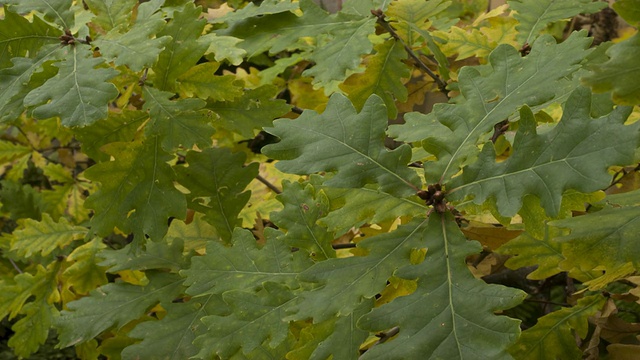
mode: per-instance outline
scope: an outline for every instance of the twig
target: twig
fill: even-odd
[[[409,55],[415,62],[419,68],[432,78],[437,84],[439,89],[443,94],[449,98],[447,89],[446,88],[447,84],[436,74],[430,69],[427,66],[419,57],[400,37],[390,24],[384,18],[384,13],[379,9],[377,10],[371,10],[372,14],[377,17],[377,21],[380,25],[384,27],[387,32],[392,35],[392,37],[401,43],[406,51]]]
[[[282,191],[266,179],[260,175],[258,174],[256,177],[257,180],[261,182],[266,186],[277,194],[281,194],[282,192]]]
[[[382,333],[379,340],[375,343],[374,342],[373,346],[384,343],[394,336],[398,334],[400,330],[398,326],[392,328],[388,331],[386,333]]]
[[[10,262],[14,268],[18,273],[22,274],[23,272],[18,266],[12,259],[9,259]]]

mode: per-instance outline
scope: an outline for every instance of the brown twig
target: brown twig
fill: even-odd
[[[404,48],[409,55],[414,61],[418,67],[434,80],[437,85],[439,89],[443,94],[449,98],[448,94],[448,90],[446,88],[447,84],[436,74],[430,69],[427,66],[419,57],[401,38],[389,23],[385,19],[384,13],[380,9],[376,10],[371,10],[372,14],[377,17],[377,22],[395,39],[402,44]]]
[[[260,175],[258,175],[257,174],[256,179],[262,183],[277,194],[281,194],[282,192],[282,191],[266,179]]]

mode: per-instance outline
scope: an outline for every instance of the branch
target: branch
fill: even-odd
[[[256,179],[261,182],[266,186],[277,194],[281,194],[282,192],[282,191],[266,179],[260,175],[258,175],[257,174]]]
[[[384,13],[380,10],[371,10],[372,14],[377,17],[377,22],[388,32],[392,35],[392,37],[402,44],[404,48],[411,58],[412,58],[419,68],[432,78],[437,84],[439,89],[443,94],[449,98],[448,94],[448,90],[446,88],[447,84],[436,74],[430,69],[427,66],[419,57],[400,37],[390,24],[384,18]]]

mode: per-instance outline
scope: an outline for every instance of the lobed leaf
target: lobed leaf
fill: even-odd
[[[530,109],[524,107],[520,113],[520,126],[515,138],[511,156],[506,161],[496,162],[495,152],[490,144],[486,144],[476,163],[472,164],[465,168],[462,175],[455,178],[447,185],[447,197],[452,200],[460,200],[471,194],[476,204],[481,204],[489,197],[495,197],[499,212],[504,216],[513,216],[520,210],[524,194],[533,194],[540,198],[541,204],[548,215],[555,216],[559,213],[563,194],[566,190],[571,189],[586,193],[605,188],[611,183],[608,167],[614,165],[625,165],[633,162],[634,152],[639,143],[638,125],[623,125],[632,110],[624,107],[618,107],[609,114],[598,119],[590,119],[591,92],[584,88],[577,88],[566,102],[562,118],[556,127],[540,136],[536,132],[536,122]]]
[[[48,213],[43,213],[41,222],[33,219],[24,219],[21,223],[21,228],[8,235],[11,245],[11,250],[16,252],[20,257],[28,257],[39,252],[42,256],[46,256],[58,248],[62,249],[73,241],[82,239],[86,235],[88,230],[84,227],[76,226],[71,225],[65,218],[60,218],[59,222],[55,222]]]
[[[37,11],[44,15],[45,19],[55,22],[57,25],[61,26],[63,30],[72,29],[74,25],[75,18],[74,11],[72,7],[72,2],[65,0],[6,0],[2,2],[6,5],[10,5],[9,9],[17,13],[22,14],[28,13],[32,11]]]
[[[35,58],[43,46],[47,44],[58,44],[61,31],[41,20],[38,16],[34,16],[31,23],[26,18],[11,11],[5,7],[4,17],[0,22],[0,68],[8,67],[11,63],[13,58],[29,56],[31,58]]]
[[[358,114],[348,99],[342,95],[336,94],[331,97],[323,114],[319,114],[314,111],[305,111],[297,120],[281,119],[274,121],[274,127],[264,129],[282,140],[278,143],[269,145],[263,148],[263,153],[270,157],[280,160],[276,166],[280,171],[297,174],[310,174],[323,171],[335,171],[337,175],[325,182],[326,186],[359,188],[368,183],[378,183],[381,191],[396,195],[407,195],[416,191],[420,183],[417,174],[406,166],[410,161],[411,155],[410,146],[404,145],[390,151],[384,147],[384,139],[387,122],[387,112],[382,99],[372,94],[363,107],[362,111]]]
[[[128,23],[130,19],[135,6],[137,2],[136,0],[84,0],[84,2],[89,9],[96,15],[91,21],[95,24],[100,26],[104,30],[108,32],[113,29]]]
[[[395,275],[409,279],[418,278],[418,288],[410,295],[397,298],[391,302],[374,309],[359,320],[358,326],[369,331],[383,331],[399,325],[400,333],[389,341],[374,346],[363,355],[361,359],[408,359],[412,358],[447,359],[510,359],[507,349],[519,336],[519,321],[494,314],[494,312],[515,306],[527,295],[522,291],[497,285],[487,284],[473,277],[466,265],[465,258],[481,250],[479,243],[466,241],[452,215],[432,213],[423,229],[421,240],[428,250],[425,259],[420,265],[401,268]]]
[[[28,107],[34,107],[33,116],[39,119],[44,119],[56,116],[60,117],[63,125],[71,127],[76,126],[85,126],[107,117],[107,104],[117,96],[118,92],[114,86],[106,81],[114,77],[118,73],[112,68],[95,68],[105,61],[94,57],[91,48],[79,45],[65,47],[66,59],[53,65],[59,69],[57,74],[48,80],[41,86],[28,93],[24,99],[24,105]]]

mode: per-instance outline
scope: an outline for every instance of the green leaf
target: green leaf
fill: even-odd
[[[537,238],[526,232],[511,240],[499,248],[496,252],[506,255],[512,255],[504,265],[511,269],[517,269],[529,266],[538,266],[535,270],[527,275],[527,279],[542,280],[548,278],[563,271],[559,264],[566,259],[562,253],[563,245],[559,242],[555,241],[554,237],[558,232],[547,226],[547,230],[542,238]]]
[[[123,26],[118,27],[93,42],[99,49],[103,57],[111,61],[114,61],[115,65],[125,65],[134,71],[140,71],[144,68],[152,67],[158,59],[160,53],[171,40],[170,36],[154,37],[165,25],[166,23],[161,13],[155,13],[152,18],[147,19],[143,22],[137,22],[134,26],[129,29]]]
[[[84,0],[84,2],[88,7],[96,16],[90,21],[99,26],[107,32],[122,25],[126,25],[130,20],[134,7],[138,2],[135,0]]]
[[[363,355],[361,359],[406,359],[419,358],[476,359],[480,354],[487,359],[509,359],[506,349],[517,339],[520,332],[517,320],[495,315],[494,312],[515,306],[527,295],[522,291],[497,285],[487,284],[473,276],[469,271],[465,261],[466,257],[481,250],[480,244],[465,239],[452,215],[432,213],[423,231],[421,239],[428,248],[426,258],[420,265],[401,268],[395,275],[409,279],[418,278],[418,288],[410,295],[397,298],[390,303],[380,306],[360,319],[358,327],[372,331],[383,331],[399,325],[401,333],[385,343],[375,345]]]
[[[567,260],[560,264],[563,268],[571,268],[576,267],[582,271],[605,270],[606,274],[613,273],[631,263],[636,268],[640,268],[640,254],[634,240],[634,234],[640,231],[640,207],[634,206],[618,207],[606,208],[600,211],[582,216],[550,222],[551,226],[571,230],[568,234],[555,239],[563,244],[563,254]]]
[[[76,240],[83,239],[88,230],[83,227],[71,225],[66,219],[61,218],[57,224],[47,213],[44,213],[40,222],[32,219],[24,219],[21,223],[21,229],[14,231],[10,236],[11,246],[11,250],[16,252],[20,257],[29,257],[33,254],[39,253],[43,256],[47,256],[57,248],[61,249]]]
[[[635,35],[619,43],[612,45],[606,52],[609,57],[609,60],[601,64],[591,66],[593,71],[582,78],[583,82],[589,86],[596,92],[603,92],[612,91],[613,100],[618,104],[629,105],[635,105],[640,103],[640,85],[636,82],[632,80],[640,75],[640,66],[637,59],[640,54],[640,33]]]
[[[361,55],[371,53],[372,45],[367,36],[374,34],[376,20],[369,14],[363,16],[340,13],[330,15],[310,0],[301,0],[300,5],[303,15],[297,16],[288,11],[256,17],[236,22],[227,29],[216,31],[218,35],[232,36],[244,40],[239,46],[245,50],[250,58],[267,51],[273,55],[285,50],[299,47],[298,42],[301,37],[312,37],[316,40],[315,47],[310,56],[310,60],[314,61],[316,65],[304,71],[304,76],[314,76],[314,84],[325,86],[334,81],[343,81],[349,71],[358,69],[361,61]],[[260,27],[260,31],[254,30]]]
[[[59,333],[60,346],[65,347],[85,342],[95,337],[114,325],[118,330],[131,321],[140,317],[149,309],[161,301],[176,298],[182,289],[182,279],[171,274],[161,274],[146,273],[150,283],[145,286],[136,286],[120,282],[108,284],[91,292],[89,296],[80,299],[67,304],[68,310],[63,310],[56,323]]]
[[[206,328],[200,319],[209,313],[214,312],[221,301],[214,301],[214,296],[192,299],[186,303],[179,303],[163,302],[162,306],[168,312],[160,321],[149,321],[143,322],[136,326],[128,335],[134,338],[144,339],[143,341],[125,348],[122,352],[122,358],[126,360],[162,358],[168,360],[181,360],[190,358],[198,353],[198,348],[192,344],[196,336],[205,332]]]
[[[127,233],[133,232],[137,239],[143,239],[145,234],[153,240],[161,240],[167,230],[167,222],[170,217],[184,218],[186,211],[186,202],[183,195],[175,188],[173,183],[175,176],[170,166],[166,162],[172,158],[160,148],[160,141],[155,137],[131,143],[113,143],[102,148],[115,159],[114,160],[97,164],[86,170],[85,175],[88,179],[102,183],[101,188],[86,199],[85,206],[96,211],[91,221],[92,232],[102,236],[110,234],[115,226]]]
[[[246,54],[246,50],[237,47],[237,44],[243,40],[230,36],[219,36],[214,33],[210,33],[200,37],[199,41],[208,44],[207,54],[213,53],[215,61],[220,62],[226,60],[230,62],[231,64],[236,66],[241,64]],[[248,4],[252,6],[252,3]]]
[[[42,195],[32,187],[28,185],[24,185],[8,180],[2,180],[0,183],[0,199],[2,203],[2,212],[9,213],[9,217],[13,220],[16,220],[24,218],[29,218],[37,220],[41,219],[44,206],[42,199]]]
[[[33,59],[15,57],[10,60],[15,64],[11,67],[0,70],[0,121],[12,121],[16,119],[23,113],[24,109],[23,100],[28,93],[42,85],[47,80],[56,74],[53,67],[49,66],[43,69],[44,64],[49,61],[62,57],[62,51],[58,45],[52,45],[47,47],[42,48]]]
[[[594,295],[581,298],[575,306],[558,310],[538,319],[537,324],[523,332],[517,342],[509,351],[519,359],[527,360],[542,359],[573,359],[582,358],[583,352],[576,344],[576,336],[582,339],[586,339],[589,328],[588,318],[593,315],[603,307],[605,300],[601,295]]]
[[[192,97],[195,95],[200,98],[205,100],[210,98],[215,101],[224,101],[231,100],[242,95],[243,91],[242,87],[238,86],[236,82],[236,77],[232,75],[226,75],[220,76],[215,74],[221,64],[213,62],[207,62],[193,67],[183,74],[178,79],[178,88],[182,93],[188,97]]]
[[[223,127],[240,134],[246,138],[253,138],[258,130],[271,125],[274,119],[287,113],[291,110],[284,100],[278,100],[274,99],[279,90],[273,85],[265,85],[257,88],[244,91],[242,96],[232,101],[216,102],[209,103],[206,107],[218,115],[217,122],[215,119],[213,123],[221,122]]]
[[[177,167],[178,181],[190,191],[187,196],[189,207],[205,214],[204,220],[214,226],[221,238],[225,241],[230,241],[235,228],[242,224],[238,216],[243,207],[247,204],[251,195],[251,191],[244,191],[247,186],[258,174],[258,164],[254,163],[244,166],[246,156],[242,153],[232,153],[227,149],[208,149],[201,152],[189,151],[186,156],[187,167]]]
[[[74,249],[66,260],[75,263],[62,272],[63,277],[67,283],[72,284],[75,293],[80,294],[86,294],[107,282],[107,278],[105,274],[105,269],[98,264],[99,260],[98,255],[107,246],[98,238]]]
[[[385,130],[387,125],[387,111],[381,99],[374,95],[369,98],[363,107],[362,111],[358,114],[348,99],[342,95],[336,94],[331,97],[324,113],[320,115],[314,111],[306,111],[295,120],[283,119],[275,120],[273,128],[267,128],[266,131],[281,138],[281,142],[263,147],[263,153],[270,157],[280,160],[275,167],[284,172],[298,174],[310,174],[323,171],[336,171],[336,175],[324,183],[327,186],[360,188],[368,183],[379,183],[381,191],[396,195],[407,195],[413,193],[418,189],[420,181],[416,173],[407,167],[411,157],[411,151],[409,145],[403,145],[394,150],[389,151],[384,145]]]
[[[612,6],[616,13],[619,15],[627,22],[634,25],[638,25],[640,22],[640,0],[617,0]]]
[[[136,254],[133,250],[130,245],[128,245],[118,250],[105,250],[100,252],[99,257],[104,259],[104,261],[98,261],[99,265],[108,267],[107,272],[114,273],[125,270],[137,270],[144,271],[152,269],[166,269],[175,272],[188,267],[189,263],[189,259],[184,256],[183,252],[184,248],[184,244],[182,239],[175,239],[170,243],[163,241],[158,242],[148,241],[145,244],[145,249]]]
[[[27,155],[31,154],[32,149],[26,146],[19,144],[14,143],[7,141],[0,141],[0,161],[4,163],[9,163],[17,159]]]
[[[575,85],[565,79],[579,68],[579,64],[588,52],[586,49],[591,40],[585,37],[586,32],[574,33],[566,40],[560,44],[556,44],[554,39],[548,35],[540,37],[533,46],[530,54],[523,58],[513,46],[502,44],[489,55],[489,64],[472,67],[464,67],[459,73],[459,85],[462,97],[457,98],[455,104],[437,104],[429,115],[414,114],[406,117],[406,125],[395,125],[390,127],[390,134],[402,141],[421,141],[426,150],[437,157],[436,161],[425,162],[425,173],[428,183],[444,183],[460,171],[461,167],[474,161],[479,150],[477,145],[490,139],[494,125],[508,118],[521,106],[525,104],[531,107],[551,103],[555,97],[573,89]]]
[[[532,44],[539,34],[547,25],[560,20],[568,19],[582,13],[588,14],[598,12],[608,5],[601,2],[594,2],[590,0],[542,0],[536,1],[510,0],[508,3],[511,9],[516,12],[513,16],[521,23],[516,28],[518,31],[517,40],[522,44]]]
[[[59,43],[60,30],[46,23],[37,16],[33,17],[33,22],[29,22],[25,17],[16,14],[5,7],[4,19],[0,20],[0,68],[8,67],[11,64],[12,58],[29,56],[31,58],[35,58],[42,46],[46,44],[55,44]]]
[[[114,85],[106,82],[118,73],[113,69],[94,68],[104,62],[101,58],[93,58],[91,48],[78,44],[77,46],[68,46],[64,49],[68,59],[54,64],[59,70],[57,74],[48,80],[41,86],[31,91],[24,99],[24,106],[34,107],[33,114],[35,118],[44,119],[60,115],[63,126],[85,126],[107,117],[107,104],[119,94]]]
[[[61,26],[65,30],[74,28],[74,9],[72,9],[72,2],[65,0],[7,0],[2,3],[10,5],[10,10],[20,14],[30,13],[30,12],[35,11],[39,12],[45,16],[45,19],[50,20]]]
[[[293,12],[299,8],[299,3],[290,1],[272,0],[264,0],[258,7],[253,3],[249,3],[244,7],[235,11],[213,20],[214,23],[226,22],[231,24],[239,21],[259,16],[287,12]]]
[[[367,188],[355,189],[342,189],[327,187],[322,187],[322,190],[329,199],[331,206],[331,211],[326,217],[319,219],[320,223],[327,226],[329,230],[334,232],[339,235],[343,234],[353,227],[357,228],[367,223],[378,224],[395,219],[401,216],[410,216],[415,217],[427,214],[429,209],[423,202],[417,198],[405,199],[392,196],[391,195]]]
[[[31,302],[25,305],[22,310],[25,315],[12,326],[12,329],[15,334],[9,339],[8,344],[10,347],[14,348],[15,354],[21,357],[28,357],[39,349],[40,345],[44,344],[48,337],[50,329],[52,325],[54,317],[58,315],[58,310],[53,306],[48,305],[44,299],[36,302]]]
[[[197,41],[203,31],[206,22],[202,19],[198,19],[201,13],[201,8],[191,3],[183,7],[182,11],[175,12],[173,18],[156,37],[170,36],[172,40],[166,46],[164,50],[160,53],[158,61],[152,69],[156,76],[153,82],[155,87],[161,90],[172,91],[175,89],[175,80],[193,66],[204,54],[209,45]]]
[[[252,234],[247,230],[236,228],[232,240],[233,246],[227,247],[217,242],[210,242],[207,247],[206,255],[193,258],[191,268],[181,271],[181,275],[186,276],[185,285],[189,286],[187,293],[194,296],[206,294],[222,294],[227,291],[234,290],[252,290],[266,282],[275,282],[294,287],[298,284],[296,278],[299,273],[310,265],[309,258],[300,252],[292,252],[290,248],[286,246],[276,239],[281,232],[268,228],[264,231],[267,236],[267,243],[261,249]]]
[[[335,257],[335,252],[331,245],[333,234],[317,224],[318,220],[326,215],[329,211],[328,198],[321,192],[316,192],[313,186],[284,181],[282,193],[276,197],[284,206],[284,210],[271,214],[271,220],[280,229],[286,230],[286,234],[279,240],[292,247],[306,250],[316,260],[322,260]]]
[[[332,259],[316,263],[300,275],[300,281],[321,285],[317,288],[300,294],[300,300],[292,308],[292,312],[297,312],[291,318],[298,320],[313,318],[314,323],[322,322],[336,315],[345,315],[350,313],[360,305],[363,300],[372,298],[383,290],[388,280],[398,268],[410,263],[412,250],[422,248],[425,235],[426,225],[424,218],[400,227],[395,231],[372,237],[358,243],[358,249],[367,252],[367,256],[360,256]]]
[[[163,149],[169,152],[182,146],[188,150],[195,145],[201,148],[211,147],[214,130],[205,112],[201,111],[205,104],[204,100],[191,98],[187,99],[169,100],[174,94],[145,86],[143,93],[145,100],[144,109],[148,111],[151,119],[150,123],[145,127],[145,132],[148,137],[155,136],[161,139]]]
[[[447,198],[454,200],[461,200],[471,194],[476,204],[480,204],[490,197],[495,197],[499,212],[504,216],[514,216],[522,205],[522,199],[525,194],[533,194],[540,198],[542,206],[550,216],[556,216],[560,210],[563,192],[568,189],[574,189],[584,193],[596,191],[607,187],[612,180],[607,167],[614,165],[625,165],[633,162],[635,149],[639,142],[638,132],[640,126],[636,125],[625,126],[624,123],[630,113],[631,108],[619,107],[607,115],[598,119],[590,119],[591,92],[584,88],[577,88],[565,104],[562,118],[556,127],[546,133],[537,135],[535,117],[528,107],[521,108],[519,129],[514,140],[512,154],[506,161],[496,162],[496,156],[490,142],[486,144],[476,163],[472,164],[465,168],[463,174],[453,179],[447,186]]]
[[[208,328],[207,332],[195,338],[194,344],[199,347],[200,351],[196,357],[204,359],[211,359],[215,354],[223,358],[228,358],[242,348],[243,353],[248,354],[259,346],[263,341],[270,339],[268,343],[269,347],[275,348],[286,340],[289,330],[289,323],[282,320],[285,316],[287,308],[295,297],[286,286],[275,283],[268,282],[264,284],[264,289],[256,294],[235,290],[228,291],[223,294],[223,299],[232,308],[232,314],[225,316],[212,315],[203,317],[202,321]]]
[[[373,94],[380,96],[383,100],[387,108],[389,118],[394,120],[397,116],[397,109],[395,105],[395,101],[403,102],[407,101],[408,96],[408,92],[402,81],[403,78],[406,79],[410,78],[410,70],[403,62],[407,57],[406,51],[400,42],[392,41],[386,41],[375,47],[376,53],[365,60],[367,66],[365,72],[352,75],[339,87],[346,92],[358,111],[362,109],[367,99]]]
[[[127,142],[132,141],[137,130],[149,117],[148,113],[137,110],[129,110],[125,109],[121,113],[109,112],[107,119],[92,124],[82,128],[74,129],[76,136],[81,143],[83,152],[96,161],[109,161],[109,155],[102,151],[102,147],[107,144],[117,142]]]

